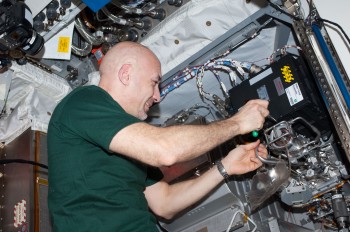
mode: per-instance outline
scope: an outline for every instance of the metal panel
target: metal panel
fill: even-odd
[[[12,163],[1,165],[3,169],[1,196],[1,218],[0,231],[12,232],[13,231],[30,231],[33,220],[32,216],[33,210],[32,204],[33,194],[33,167],[27,164]],[[2,159],[21,159],[30,160],[33,154],[31,153],[32,149],[32,144],[31,142],[33,138],[31,131],[28,130],[15,140],[7,145],[4,149]],[[14,218],[21,218],[20,222],[14,219]],[[19,205],[17,211],[14,207]],[[25,213],[20,216],[21,213]],[[23,204],[19,203],[23,202]]]
[[[48,170],[23,163],[17,163],[12,163],[0,165],[0,181],[1,187],[0,191],[1,195],[0,204],[1,205],[0,212],[0,232],[16,232],[20,231],[51,232],[51,227],[47,203],[48,184],[47,181]],[[43,164],[47,164],[46,135],[38,132],[34,132],[29,129],[26,132],[0,150],[1,160],[10,160],[17,159],[35,161]]]

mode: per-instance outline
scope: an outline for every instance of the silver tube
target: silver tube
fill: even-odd
[[[111,20],[116,23],[122,25],[133,26],[133,23],[127,20],[116,16],[110,13],[110,11],[105,7],[104,7],[101,9],[104,14]]]
[[[262,157],[258,154],[258,147],[256,147],[255,152],[256,157],[263,163],[266,164],[274,165],[278,163],[279,160],[275,159],[277,160],[273,159],[266,159]]]
[[[147,12],[139,8],[129,7],[131,6],[124,5],[119,2],[112,1],[111,3],[116,6],[120,8],[121,9],[125,10],[125,13],[129,13],[134,14],[141,15],[146,13]]]
[[[103,37],[99,38],[95,36],[91,35],[93,34],[89,32],[86,27],[78,16],[77,18],[76,16],[75,23],[76,28],[82,37],[90,44],[95,45],[99,45],[103,43],[104,42],[104,38]]]
[[[86,47],[80,48],[78,47],[73,44],[71,46],[71,50],[73,54],[80,56],[86,56],[90,54],[92,49],[92,45],[86,42],[84,42],[85,46]]]

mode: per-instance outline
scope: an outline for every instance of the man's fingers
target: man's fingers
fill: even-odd
[[[251,159],[251,163],[252,162],[256,163],[259,167],[263,164],[262,163],[259,159],[255,157],[251,157],[250,161]]]
[[[252,150],[252,149],[256,148],[256,147],[260,142],[258,139],[257,141],[253,142],[243,145],[245,149],[245,150],[249,151],[247,150]]]

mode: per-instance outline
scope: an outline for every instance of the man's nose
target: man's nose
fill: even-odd
[[[156,86],[154,91],[153,98],[155,103],[159,103],[160,101],[160,91],[159,86]]]

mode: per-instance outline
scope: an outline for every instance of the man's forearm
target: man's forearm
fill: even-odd
[[[157,140],[163,149],[167,150],[175,159],[170,162],[169,165],[175,163],[192,159],[209,151],[228,140],[235,136],[239,134],[239,126],[232,120],[225,120],[217,122],[207,125],[187,125],[173,126],[166,128],[162,128],[163,133],[159,133],[159,136]]]
[[[154,210],[158,206],[161,210],[154,212],[163,218],[170,219],[178,213],[192,205],[200,200],[204,197],[216,187],[224,179],[218,171],[215,165],[214,167],[209,170],[199,177],[170,185],[163,182],[162,184],[168,188],[166,197],[162,197],[156,198],[159,200],[151,201],[149,199],[150,207]]]

